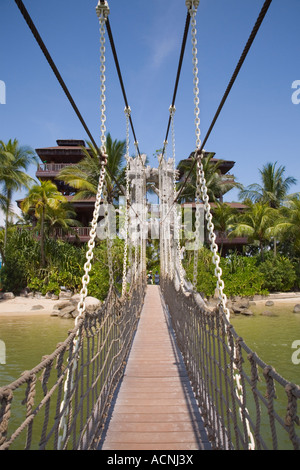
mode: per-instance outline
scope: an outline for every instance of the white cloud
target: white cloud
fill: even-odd
[[[168,34],[168,36],[158,39],[160,40],[155,41],[154,47],[152,53],[152,58],[150,61],[151,65],[155,68],[158,69],[168,57],[170,55],[177,49],[178,40],[175,36],[171,37]]]

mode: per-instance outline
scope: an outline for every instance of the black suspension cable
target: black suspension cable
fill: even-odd
[[[180,76],[181,72],[184,55],[187,39],[190,23],[190,15],[188,11],[185,24],[183,39],[182,42],[181,49],[178,66],[173,95],[172,102],[171,106],[174,107],[177,93]],[[169,116],[165,140],[167,143],[170,128],[171,120],[171,116]],[[165,145],[163,148],[162,155],[164,155],[165,151]]]
[[[97,145],[86,124],[67,87],[52,58],[41,37],[28,12],[24,5],[22,0],[14,0],[23,16],[31,31],[47,60],[55,75],[78,117],[91,141],[96,149],[98,149]]]
[[[109,39],[111,46],[112,51],[119,79],[121,88],[123,95],[126,108],[129,108],[127,97],[121,72],[117,55],[115,46],[111,29],[109,19],[107,18],[106,22],[106,26]],[[138,153],[140,156],[139,146],[138,148],[138,143],[135,132],[131,116],[129,116],[130,125],[131,127],[135,142]]]
[[[57,79],[65,93],[75,112],[83,126],[93,145],[100,159],[104,158],[99,149],[79,110],[75,103],[52,58],[39,33],[27,10],[24,5],[22,0],[14,0],[24,18],[37,42],[45,56]],[[112,173],[107,164],[106,169],[111,178],[114,182],[123,195],[125,195],[124,189],[120,185]]]
[[[106,20],[106,27],[111,47],[114,60],[122,92],[126,108],[129,108],[129,106],[126,93],[121,71],[118,58],[114,41],[110,24],[109,19],[108,17]],[[129,116],[129,119],[131,128],[134,138],[138,154],[141,156],[140,153],[136,136],[131,116]],[[105,0],[100,0],[100,4],[105,4]]]
[[[208,139],[218,118],[223,107],[234,84],[243,64],[252,45],[261,25],[270,6],[273,0],[266,0],[262,8],[255,24],[250,35],[242,54],[232,76],[224,94],[210,126],[200,148],[195,153],[195,157],[192,165],[188,174],[183,183],[183,184],[171,206],[172,207],[178,200],[183,191],[196,164],[198,159],[201,158],[201,154]]]

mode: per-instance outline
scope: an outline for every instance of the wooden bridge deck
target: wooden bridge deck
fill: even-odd
[[[211,449],[181,356],[174,341],[173,332],[162,304],[159,287],[150,285],[147,289],[145,301],[140,320],[123,378],[115,401],[113,405],[108,425],[99,449],[106,450],[192,450]]]

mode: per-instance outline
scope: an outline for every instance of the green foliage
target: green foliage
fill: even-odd
[[[270,291],[279,291],[286,292],[291,290],[294,286],[296,282],[297,277],[295,267],[292,262],[292,261],[287,258],[282,256],[275,257],[271,257],[262,263],[259,268],[264,277],[264,282],[263,286]]]
[[[225,285],[224,293],[229,297],[234,296],[251,296],[257,294],[266,294],[268,293],[264,284],[264,277],[259,268],[258,261],[254,258],[247,257],[234,254],[234,255],[221,259],[221,267],[223,271],[223,278]]]
[[[60,240],[45,238],[45,252],[47,264],[44,268],[40,262],[40,246],[39,241],[31,230],[18,230],[12,227],[9,234],[5,264],[0,273],[1,277],[1,284],[3,291],[11,291],[17,294],[26,287],[35,292],[41,292],[44,296],[48,291],[58,295],[62,286],[75,292],[80,290],[82,283],[82,277],[84,273],[84,265],[86,261],[86,246],[76,246]],[[88,294],[104,301],[109,289],[108,249],[106,241],[101,241],[96,244],[94,251]],[[112,258],[115,286],[120,290],[122,281],[124,241],[117,238],[112,242]]]
[[[26,230],[20,231],[15,228],[10,228],[8,235],[9,235],[5,254],[5,263],[0,272],[1,287],[5,291],[10,291],[17,294],[27,286],[27,280],[35,276],[38,269],[39,269],[40,249],[38,241],[34,239],[30,231]]]
[[[7,244],[5,262],[0,274],[2,290],[7,291],[11,291],[17,294],[23,289],[27,287],[34,291],[38,291],[44,294],[47,292],[59,293],[61,285],[73,290],[78,290],[80,286],[83,273],[84,256],[84,252],[83,248],[74,246],[60,240],[46,239],[45,250],[48,263],[44,268],[41,267],[40,260],[40,244],[32,230],[11,228],[10,230]]]
[[[238,295],[241,296],[249,296],[257,294],[267,294],[264,284],[264,276],[260,271],[256,259],[233,254],[227,258],[221,258],[220,265],[222,269],[222,276],[225,286],[224,292],[229,297]],[[215,292],[217,279],[214,274],[214,266],[212,262],[212,254],[207,248],[202,248],[199,252],[198,264],[197,287],[198,292],[202,292],[207,296],[213,296]],[[192,281],[193,273],[193,261],[186,268],[188,278]]]
[[[94,251],[94,260],[90,274],[89,295],[93,296],[101,300],[105,299],[109,290],[109,275],[108,254],[106,240],[97,244]],[[121,289],[123,263],[124,241],[117,238],[113,241],[112,248],[112,257],[115,288]]]
[[[198,258],[197,281],[197,288],[198,292],[203,292],[207,296],[213,296],[215,291],[216,285],[216,279],[214,275],[214,267],[212,261],[212,253],[206,248],[202,248],[199,252]],[[186,272],[188,279],[192,281],[193,277],[193,269],[194,265],[193,260],[185,266]]]

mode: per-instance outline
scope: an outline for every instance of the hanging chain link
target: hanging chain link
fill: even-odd
[[[106,180],[104,181],[103,192],[104,217],[105,224],[104,228],[107,245],[108,268],[109,270],[109,285],[111,286],[115,285],[114,284],[113,265],[112,252],[112,241],[110,221],[110,215],[108,199],[107,182]]]
[[[95,205],[90,233],[90,238],[88,244],[88,250],[86,254],[86,258],[87,260],[84,266],[84,275],[82,279],[82,287],[80,293],[80,300],[77,307],[78,314],[75,320],[75,326],[77,326],[80,318],[81,319],[85,311],[85,301],[88,292],[87,289],[90,279],[89,273],[91,269],[91,261],[93,257],[93,252],[95,245],[95,241],[99,211],[101,202],[101,197],[103,189],[105,178],[107,160],[106,156],[101,162],[101,168]],[[64,397],[61,403],[60,408],[61,412],[64,409],[65,405],[68,401],[67,395],[71,391],[72,392],[74,385],[74,377],[76,372],[78,360],[77,356],[80,344],[80,331],[78,330],[73,342],[73,352],[74,358],[72,366],[72,374],[70,378],[70,368],[68,370],[64,386]],[[62,433],[59,437],[58,442],[58,448],[61,448],[65,439],[67,432],[67,419],[69,412],[69,406],[68,403],[60,421],[59,428],[59,432]],[[70,391],[68,389],[70,385]]]
[[[201,218],[201,208],[200,204],[201,198],[200,179],[199,170],[199,159],[197,165],[196,188],[196,195],[195,202],[196,200],[195,223],[195,237],[194,244],[195,242],[194,251],[194,260],[193,283],[193,289],[197,291],[197,283],[198,263],[198,259],[200,244],[200,230],[201,222],[200,224]]]
[[[197,54],[198,56],[197,45],[197,39],[196,18],[197,8],[199,4],[199,1],[193,0],[191,1],[187,0],[186,5],[188,6],[191,19],[191,29],[192,43],[192,47],[193,77],[194,75],[193,82],[194,86],[193,90],[194,96],[194,103],[195,125],[196,145],[196,149],[199,149],[201,144],[200,137],[201,133],[200,128],[200,121],[199,96],[199,92],[198,65],[198,61]]]
[[[199,5],[199,1],[193,0],[187,0],[186,4],[189,10],[191,21],[192,51],[193,75],[193,80],[194,88],[193,87],[194,98],[195,131],[196,139],[196,150],[200,148],[201,145],[200,134],[201,136],[200,125],[199,91],[198,64],[197,36],[196,17],[197,9]],[[198,260],[198,254],[200,246],[200,226],[201,210],[200,201],[201,195],[199,175],[197,170],[196,185],[196,194],[195,200],[196,204],[195,219],[195,229],[194,252],[193,286],[193,289],[196,290],[197,282]]]
[[[214,226],[212,219],[211,208],[209,202],[209,197],[207,193],[207,187],[202,160],[203,158],[203,153],[198,156],[197,165],[196,213],[196,245],[194,253],[194,270],[193,287],[196,288],[197,278],[198,250],[199,248],[197,237],[197,231],[199,234],[200,213],[197,209],[200,205],[198,204],[201,193],[204,204],[205,216],[207,223],[208,234],[213,256],[213,263],[215,266],[215,275],[217,279],[217,288],[223,311],[228,321],[230,317],[230,313],[227,307],[227,297],[224,292],[224,282],[222,279],[222,270],[220,266],[220,257],[218,253],[218,247],[216,243],[216,236],[214,232]],[[194,102],[195,108],[194,112],[195,116],[196,151],[200,149],[201,144],[200,137],[199,99],[198,58],[197,60],[196,18],[197,8],[199,4],[199,0],[185,0],[190,13],[192,29],[191,28],[192,40],[193,69],[194,81],[193,79],[194,88]],[[241,378],[234,363],[234,378],[236,385],[235,391],[239,401],[243,406],[243,391],[241,383]],[[255,442],[249,424],[248,419],[245,419],[247,433],[248,435],[248,449],[255,449]],[[242,417],[241,407],[239,407],[240,416]],[[236,356],[236,351],[234,346],[234,356]]]
[[[86,254],[86,262],[84,265],[84,274],[82,278],[82,287],[80,293],[80,299],[77,308],[78,314],[75,320],[75,326],[78,326],[78,322],[83,316],[85,312],[85,301],[88,292],[87,288],[90,281],[91,262],[93,257],[99,212],[102,194],[105,182],[106,168],[107,163],[106,146],[105,147],[106,139],[105,135],[106,129],[105,124],[106,118],[105,113],[106,109],[105,104],[105,50],[105,23],[109,10],[107,2],[103,4],[99,1],[96,10],[99,17],[100,29],[100,59],[101,65],[100,69],[101,91],[101,150],[102,156],[100,173],[91,227],[87,253]],[[78,363],[78,354],[81,338],[81,331],[79,328],[73,342],[73,359],[71,376],[69,367],[64,385],[64,396],[60,406],[60,411],[63,412],[59,425],[58,449],[62,448],[67,434],[69,407],[68,394],[72,395],[72,391],[74,387],[74,379]]]
[[[181,258],[180,230],[178,219],[177,207],[175,203],[172,210],[173,214],[174,228],[174,256],[175,260],[178,260],[179,276],[182,289],[184,285],[184,271]],[[170,106],[169,110],[171,118],[171,126],[172,146],[173,168],[173,191],[174,201],[176,198],[176,168],[175,164],[176,160],[175,134],[175,126],[174,119],[176,110],[175,106]],[[174,276],[175,274],[175,270],[176,264],[174,267]]]
[[[105,106],[106,98],[106,94],[105,96],[106,88],[105,83],[106,79],[105,74],[106,69],[105,64],[105,25],[109,12],[109,7],[106,1],[103,5],[100,1],[96,9],[97,13],[99,17],[100,31],[100,78],[101,84],[100,88],[101,92],[100,98],[101,102],[100,111],[101,109],[101,150],[104,154],[105,152],[106,135],[105,137],[106,130],[106,113],[106,104]]]
[[[128,240],[129,218],[128,208],[129,202],[129,119],[131,112],[130,106],[125,108],[126,122],[126,169],[125,171],[126,175],[126,185],[125,208],[125,229],[124,227],[125,232],[124,251],[123,268],[122,291],[122,297],[126,294],[127,278],[127,262]]]

